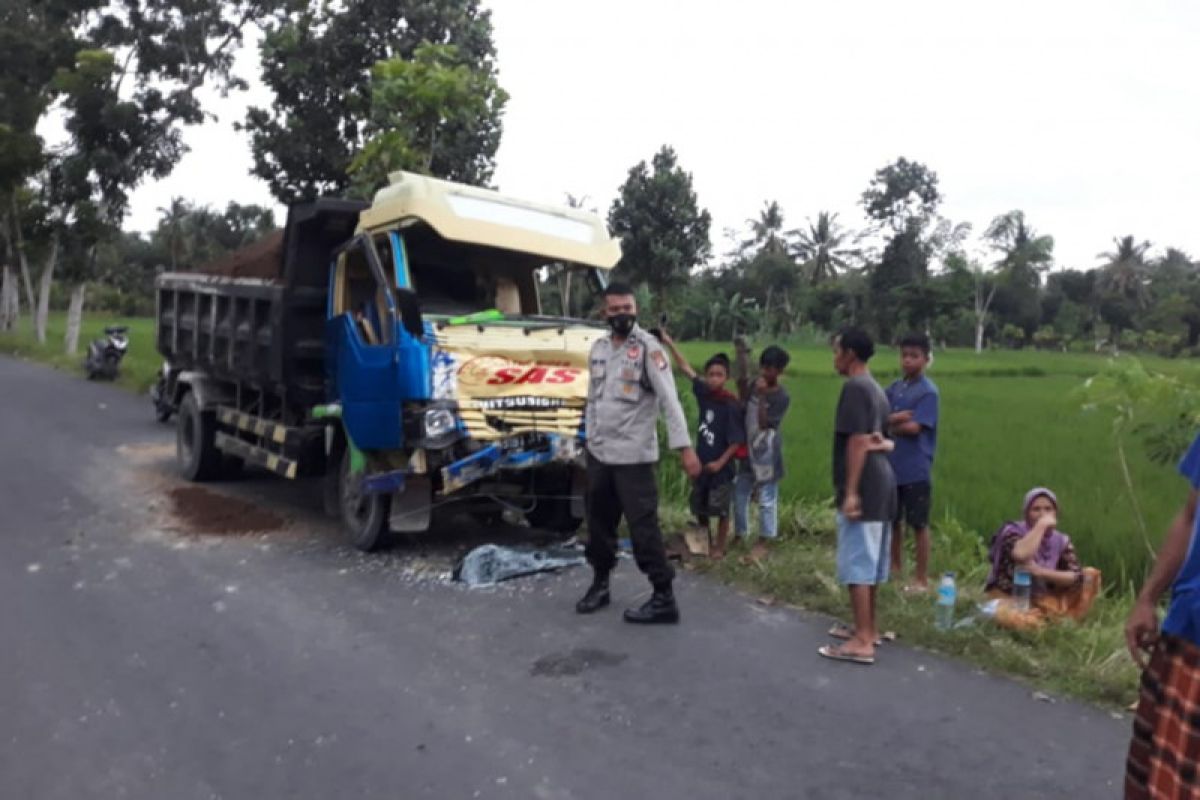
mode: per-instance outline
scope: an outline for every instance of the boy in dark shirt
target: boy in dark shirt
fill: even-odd
[[[733,459],[745,439],[742,423],[741,405],[736,397],[725,388],[730,373],[730,359],[723,353],[714,354],[705,364],[703,377],[699,376],[679,351],[671,338],[663,331],[661,339],[670,351],[680,371],[691,380],[699,411],[696,452],[702,465],[701,475],[694,482],[691,497],[691,508],[699,523],[711,534],[709,518],[717,517],[717,540],[711,554],[715,560],[724,556],[729,534],[729,517],[735,469]]]

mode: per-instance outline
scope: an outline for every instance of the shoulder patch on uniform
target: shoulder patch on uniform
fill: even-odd
[[[666,370],[669,365],[666,357],[663,351],[659,350],[655,350],[651,352],[651,358],[659,370]]]

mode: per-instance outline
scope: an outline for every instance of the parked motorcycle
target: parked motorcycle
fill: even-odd
[[[120,364],[128,348],[127,326],[110,326],[105,328],[103,337],[92,341],[89,345],[84,364],[85,373],[90,381],[99,378],[114,380],[118,375]]]
[[[160,422],[166,422],[177,411],[171,401],[173,391],[172,383],[174,377],[169,362],[164,361],[155,384],[151,388],[150,393],[154,408],[155,418]]]

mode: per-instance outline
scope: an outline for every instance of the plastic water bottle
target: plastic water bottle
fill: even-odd
[[[953,627],[955,608],[957,597],[957,592],[955,580],[955,572],[945,572],[937,588],[937,597],[935,617],[935,627],[940,630],[948,630]]]
[[[1030,608],[1031,592],[1031,585],[1032,581],[1030,572],[1023,569],[1015,569],[1013,577],[1013,599],[1016,609],[1027,612]]]

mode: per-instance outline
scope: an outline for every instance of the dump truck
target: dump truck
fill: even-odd
[[[498,521],[505,512],[523,515],[530,525],[566,534],[578,528],[583,516],[585,412],[590,346],[605,331],[595,312],[609,271],[620,258],[620,246],[596,214],[518,200],[490,190],[399,172],[368,202],[326,198],[290,206],[285,228],[203,272],[161,274],[156,281],[157,347],[166,364],[162,393],[176,414],[176,453],[179,472],[193,482],[220,479],[251,465],[289,479],[320,477],[325,510],[340,517],[351,542],[363,551],[379,548],[394,531],[425,532],[438,512],[465,512],[486,523]]]

